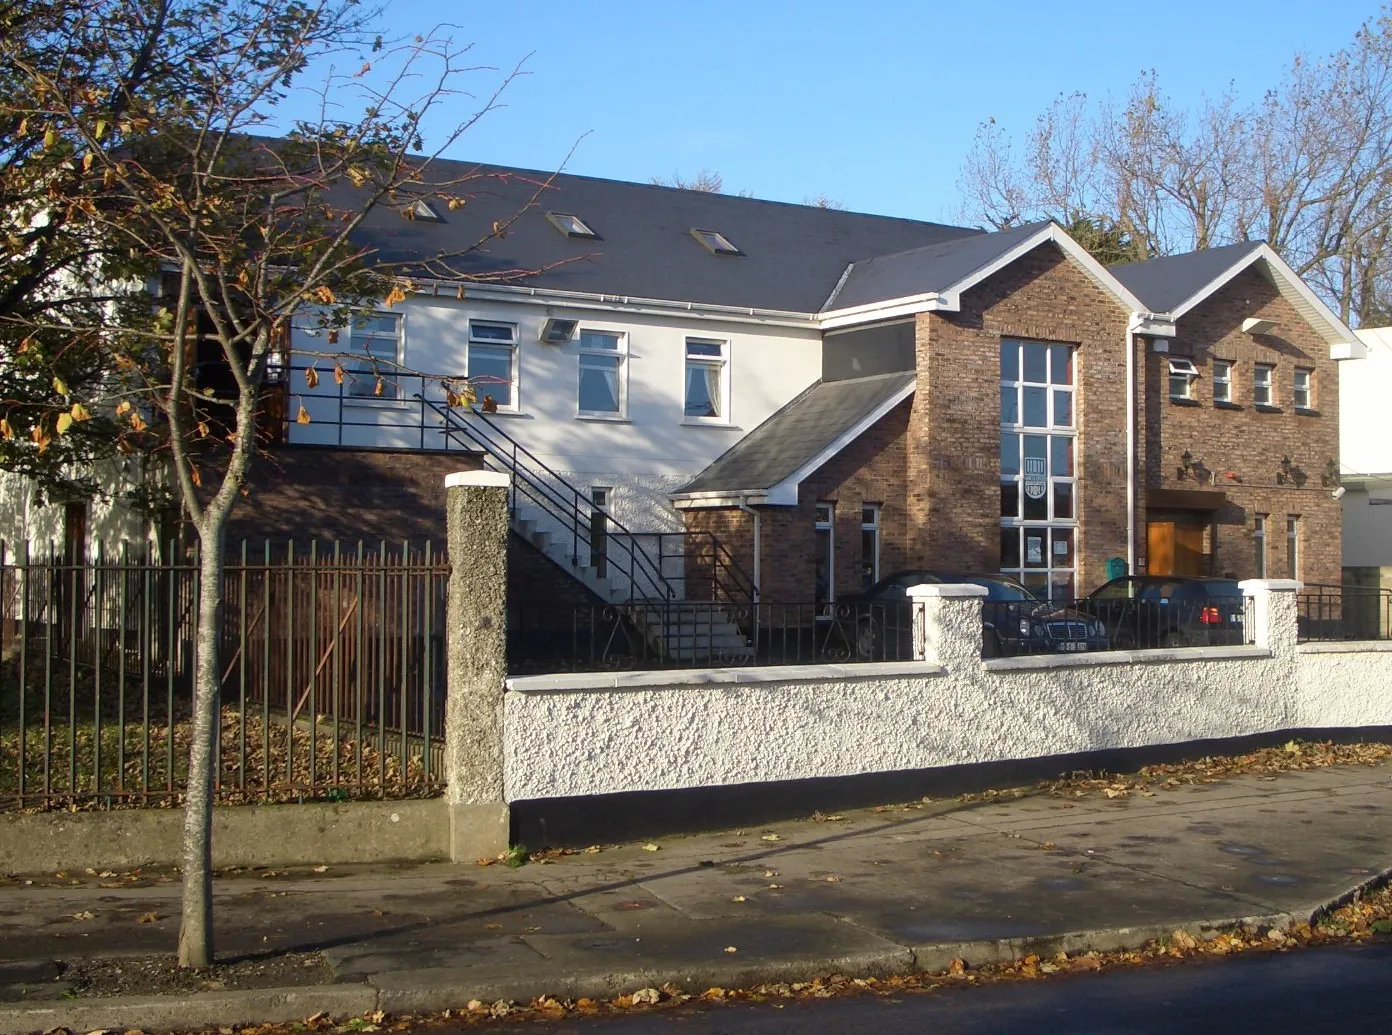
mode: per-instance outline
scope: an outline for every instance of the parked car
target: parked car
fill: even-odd
[[[1114,647],[1120,649],[1243,644],[1245,607],[1242,592],[1234,579],[1182,576],[1134,575],[1114,579],[1099,587],[1077,604],[1080,609],[1102,620]]]
[[[882,580],[863,593],[844,597],[838,601],[839,620],[844,624],[853,623],[853,654],[861,660],[887,660],[912,657],[912,622],[907,594],[908,587],[921,584],[975,584],[988,590],[983,609],[983,657],[1107,650],[1110,644],[1103,624],[1090,615],[1037,598],[1016,580],[1002,574],[961,574],[919,570],[898,572]]]

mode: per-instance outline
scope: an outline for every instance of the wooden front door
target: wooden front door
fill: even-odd
[[[1169,519],[1147,522],[1147,574],[1158,575],[1202,576],[1207,574],[1207,558],[1204,551],[1204,519],[1198,517]]]

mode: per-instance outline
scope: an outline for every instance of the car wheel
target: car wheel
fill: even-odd
[[[1118,630],[1112,639],[1112,648],[1118,650],[1131,650],[1136,648],[1137,642],[1135,634],[1132,630],[1123,628]]]
[[[998,658],[1003,655],[1001,642],[998,635],[995,630],[988,629],[984,631],[983,640],[983,649],[982,654],[984,659]]]
[[[1167,648],[1177,648],[1195,646],[1193,639],[1186,631],[1176,629],[1170,631],[1165,634],[1161,642],[1161,646]]]
[[[855,647],[857,659],[865,661],[881,660],[880,656],[882,652],[882,640],[877,622],[870,618],[863,618],[857,625]]]

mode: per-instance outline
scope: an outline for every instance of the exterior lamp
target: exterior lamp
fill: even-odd
[[[1280,467],[1281,468],[1276,477],[1276,481],[1278,485],[1287,483],[1290,479],[1290,474],[1292,463],[1290,456],[1286,455],[1282,459]]]
[[[1181,465],[1177,473],[1178,479],[1184,479],[1191,472],[1193,465],[1193,455],[1187,448],[1180,457]]]

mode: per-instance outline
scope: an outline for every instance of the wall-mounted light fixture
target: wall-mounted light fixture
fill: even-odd
[[[1324,487],[1338,486],[1341,481],[1338,462],[1331,458],[1327,463],[1324,473],[1321,476],[1321,482]]]
[[[1180,456],[1181,464],[1177,471],[1177,478],[1182,480],[1188,477],[1193,468],[1194,464],[1193,454],[1187,449]]]
[[[1292,461],[1289,455],[1285,455],[1281,461],[1280,468],[1276,476],[1276,481],[1278,485],[1285,484],[1290,480]]]

